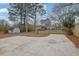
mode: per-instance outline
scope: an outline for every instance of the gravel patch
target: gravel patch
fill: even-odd
[[[9,37],[1,39],[0,40],[0,55],[7,56],[78,56],[79,54],[79,49],[75,47],[73,43],[67,38],[66,37],[65,35],[60,35],[52,34],[46,37],[33,37],[21,36]]]

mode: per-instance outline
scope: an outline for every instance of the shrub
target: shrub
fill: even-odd
[[[29,25],[28,29],[28,33],[29,32],[33,31],[33,26]]]
[[[0,20],[0,31],[3,32],[8,33],[9,27],[10,27],[8,22],[5,20]]]
[[[75,18],[71,15],[70,15],[67,17],[66,18],[63,22],[64,30],[68,33],[66,34],[72,35],[73,33],[72,29],[74,28],[75,22]]]

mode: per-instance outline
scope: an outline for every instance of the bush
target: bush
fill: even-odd
[[[43,27],[42,25],[41,30],[47,30],[47,29],[44,25]]]
[[[29,32],[33,31],[33,26],[29,25],[28,29],[28,33]]]
[[[74,16],[70,15],[63,21],[64,30],[68,33],[66,34],[73,35],[73,31],[71,30],[74,28],[75,24],[75,20]]]
[[[9,27],[10,27],[8,22],[5,20],[0,20],[0,31],[6,33],[8,33]]]
[[[20,31],[22,32],[26,32],[26,29],[24,25],[22,23],[20,26]],[[28,32],[34,31],[33,30],[33,26],[28,24]]]
[[[20,25],[20,32],[25,32],[26,30],[25,31],[25,27],[22,23],[22,25]]]
[[[64,28],[64,32],[65,30],[66,34],[71,35],[73,35],[73,33],[72,29],[66,28]]]

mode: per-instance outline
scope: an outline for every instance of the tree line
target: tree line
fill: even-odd
[[[73,34],[73,30],[75,25],[75,18],[76,20],[75,16],[79,16],[79,3],[59,3],[55,4],[55,6],[52,11],[55,16],[53,17],[58,20],[62,23],[64,30],[65,30],[69,33],[67,34]]]
[[[17,24],[18,27],[20,28],[20,32],[28,32],[29,31],[29,27],[31,30],[36,32],[37,31],[37,28],[36,27],[37,27],[37,24],[36,24],[38,19],[37,19],[38,13],[39,13],[42,17],[44,14],[46,14],[46,10],[44,9],[44,4],[43,3],[10,3],[9,5],[11,6],[8,8],[8,11],[9,11],[9,20],[12,21],[13,23],[15,23],[14,25],[14,28],[16,25]],[[51,10],[52,12],[51,13],[53,14],[51,16],[47,17],[47,19],[40,22],[42,23],[42,25],[45,25],[43,26],[45,29],[46,27],[51,27],[51,22],[52,20],[60,21],[63,26],[63,28],[68,31],[68,34],[70,32],[72,33],[72,29],[74,28],[75,25],[75,16],[79,16],[79,4],[78,3],[58,3],[53,5],[55,5],[54,8]],[[28,21],[29,21],[29,18],[32,18],[34,22],[32,26],[30,26]],[[3,21],[5,23],[7,22],[2,20],[0,21],[0,24],[3,24],[3,25],[0,25],[0,28],[1,28],[1,26],[3,26],[4,24],[3,24]],[[18,22],[18,24],[16,22]],[[1,31],[2,29],[0,29]],[[7,27],[7,26],[4,26]],[[44,24],[44,23],[46,23]],[[7,28],[6,28],[8,30]],[[9,24],[8,24],[9,25]],[[33,30],[32,29],[33,29]]]
[[[8,8],[9,12],[9,18],[12,22],[13,21],[19,20],[20,27],[19,25],[20,29],[20,31],[23,32],[28,32],[29,25],[28,22],[29,21],[28,18],[32,18],[34,22],[33,27],[33,31],[37,31],[36,28],[37,14],[38,12],[40,15],[44,15],[46,12],[45,8],[44,10],[44,5],[40,3],[11,3],[9,4],[10,6],[9,10]],[[25,30],[22,30],[22,26],[24,29]]]

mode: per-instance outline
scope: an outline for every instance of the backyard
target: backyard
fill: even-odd
[[[0,17],[1,15],[0,20],[0,55],[7,56],[21,56],[19,55],[24,56],[79,56],[79,4],[69,3],[55,3],[57,4],[51,3],[43,3],[45,4],[41,3],[8,3],[6,4],[0,4]],[[3,16],[5,17],[2,17]]]
[[[27,32],[21,33],[5,33],[7,34],[3,33],[0,33],[0,38],[12,37],[16,36],[20,36],[33,37],[46,37],[52,34],[62,35],[61,34],[66,36],[66,37],[70,39],[68,40],[70,40],[74,43],[77,48],[79,48],[79,37],[77,37],[73,35],[67,35],[67,33],[65,31],[61,30],[48,30],[44,31],[40,31],[36,32],[31,32],[25,33]]]
[[[79,49],[75,47],[75,46],[65,35],[61,34],[50,34],[50,35],[43,37],[31,37],[33,36],[29,37],[24,35],[25,36],[19,36],[21,35],[9,37],[4,38],[0,38],[0,55],[7,56],[21,56],[19,55],[24,56],[78,56],[79,54]]]

